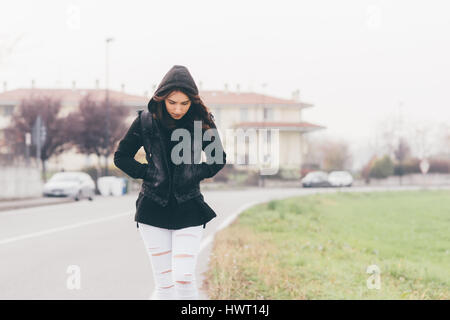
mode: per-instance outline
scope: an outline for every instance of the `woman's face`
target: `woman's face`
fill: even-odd
[[[182,118],[187,112],[190,108],[191,102],[188,96],[183,93],[179,91],[173,91],[165,100],[166,109],[172,118],[177,119],[177,120]]]

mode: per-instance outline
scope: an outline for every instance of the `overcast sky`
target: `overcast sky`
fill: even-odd
[[[293,90],[300,89],[302,101],[315,104],[313,108],[304,112],[304,120],[326,126],[328,136],[345,139],[352,143],[354,150],[362,150],[386,118],[400,112],[413,122],[424,121],[430,124],[450,122],[450,36],[449,1],[374,1],[359,0],[345,1],[322,0],[310,1],[213,1],[61,1],[29,1],[17,0],[0,2],[0,43],[7,46],[20,36],[18,44],[10,55],[0,61],[0,82],[8,81],[8,89],[28,87],[34,78],[38,87],[71,87],[73,79],[81,87],[93,88],[97,78],[104,87],[105,73],[105,37],[114,37],[110,47],[110,88],[119,90],[123,82],[128,93],[141,94],[159,82],[172,65],[181,64],[188,67],[197,83],[201,81],[203,89],[223,89],[226,82],[233,91],[239,83],[242,91],[263,92],[262,84],[267,82],[266,94],[289,99]]]

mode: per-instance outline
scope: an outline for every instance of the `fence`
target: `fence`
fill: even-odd
[[[401,181],[401,185],[414,185],[437,186],[441,186],[450,185],[450,174],[434,173],[430,173],[425,175],[421,174],[410,174],[402,176]],[[355,185],[385,186],[393,186],[400,185],[400,180],[399,176],[391,176],[384,179],[377,179],[371,178],[369,184],[367,184],[362,180],[355,181]]]
[[[0,199],[12,199],[34,197],[38,197],[42,195],[43,185],[39,168],[31,167],[3,166],[0,169]]]

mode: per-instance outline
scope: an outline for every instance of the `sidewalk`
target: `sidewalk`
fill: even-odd
[[[67,197],[34,197],[36,198],[31,198],[11,200],[0,200],[0,211],[19,209],[33,207],[49,205],[70,202],[74,201],[73,198]]]
[[[3,211],[18,209],[34,207],[41,206],[64,203],[75,201],[69,197],[32,197],[30,198],[26,198],[8,199],[4,200],[0,199],[0,212]],[[220,183],[216,184],[211,182],[208,186],[201,186],[202,191],[207,190],[221,190],[230,188],[226,184]],[[136,195],[137,197],[138,192],[137,190]],[[133,191],[129,193],[134,193]]]

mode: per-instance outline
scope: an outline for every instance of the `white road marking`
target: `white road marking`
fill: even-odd
[[[85,226],[115,219],[129,215],[135,212],[134,210],[102,218],[95,219],[82,222],[74,224],[63,226],[32,233],[4,239],[0,241],[0,245],[6,244],[26,239],[33,238],[50,234],[67,230]]]

